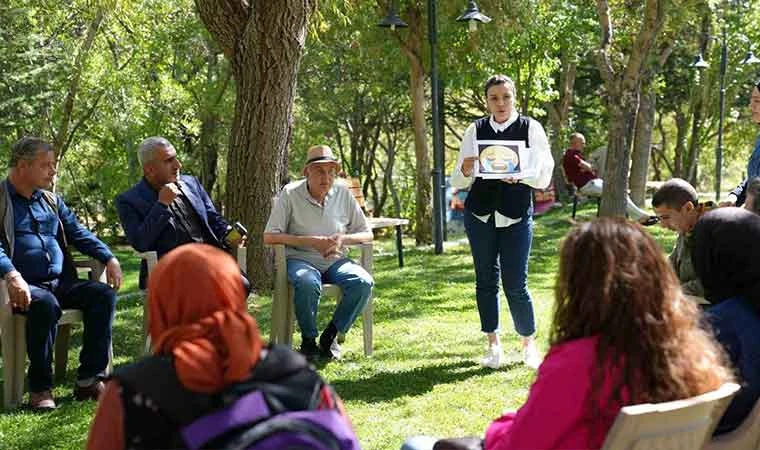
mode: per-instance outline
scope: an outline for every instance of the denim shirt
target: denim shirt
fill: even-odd
[[[747,179],[750,180],[755,177],[760,176],[760,136],[758,136],[756,140],[754,149],[749,160],[747,170]]]
[[[732,400],[720,421],[714,434],[720,434],[733,430],[741,424],[748,415],[760,396],[760,316],[756,306],[742,298],[738,297],[725,300],[707,310],[707,317],[719,342],[729,357],[732,364],[738,371],[739,378],[742,388]]]
[[[29,200],[18,194],[12,183],[8,182],[6,187],[13,206],[14,233],[13,256],[11,260],[4,249],[0,248],[0,277],[13,270],[18,270],[28,283],[32,283],[51,280],[59,277],[63,271],[64,253],[56,237],[59,227],[59,218],[63,225],[64,231],[69,242],[82,252],[104,263],[114,256],[109,249],[89,231],[80,224],[71,210],[65,205],[61,199],[57,197],[58,217],[43,197],[42,191],[36,189]]]

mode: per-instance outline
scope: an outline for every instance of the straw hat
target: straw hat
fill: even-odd
[[[334,164],[337,170],[340,168],[339,160],[334,154],[330,147],[326,145],[316,145],[309,148],[307,152],[306,163],[304,167],[304,172],[309,165],[316,164]]]

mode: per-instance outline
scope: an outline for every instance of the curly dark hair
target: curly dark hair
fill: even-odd
[[[552,345],[585,337],[598,336],[597,363],[592,374],[592,384],[597,389],[602,386],[606,368],[615,367],[622,375],[612,391],[616,397],[609,400],[620,405],[669,401],[691,397],[716,389],[733,378],[723,354],[710,332],[700,325],[700,314],[695,303],[683,297],[678,279],[657,244],[640,226],[619,218],[603,218],[592,222],[583,223],[568,233],[562,246],[554,315],[550,339]],[[600,393],[595,391],[591,397],[592,401],[599,399]]]

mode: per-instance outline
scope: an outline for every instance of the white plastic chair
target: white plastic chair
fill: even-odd
[[[293,286],[288,282],[285,246],[281,244],[271,245],[274,251],[274,288],[272,302],[270,343],[277,343],[291,346],[295,319],[293,294]],[[372,294],[362,312],[362,319],[364,352],[366,356],[371,355],[373,350],[373,311]],[[373,274],[372,242],[357,245],[361,249],[360,264],[369,274]],[[322,295],[336,298],[337,302],[341,302],[341,291],[339,286],[331,284],[322,284]]]
[[[0,336],[2,340],[2,350],[4,385],[3,407],[7,410],[21,404],[24,391],[26,355],[26,317],[22,315],[14,315],[10,306],[6,282],[0,279]],[[68,350],[72,325],[82,323],[82,311],[75,309],[64,309],[58,324],[58,331],[55,344],[54,371],[56,382],[60,382],[65,376],[68,359]],[[97,280],[106,283],[105,266],[98,261],[92,260],[75,261],[76,268],[87,270],[89,280]],[[109,361],[106,372],[110,373],[112,369],[113,351],[112,346],[109,350]]]
[[[731,399],[740,388],[736,383],[726,383],[717,390],[687,399],[653,404],[643,404],[623,407],[617,417],[605,440],[602,450],[701,450],[708,440]]]
[[[149,311],[147,301],[147,277],[146,280],[146,289],[142,290],[143,298],[143,350],[145,354],[149,354],[151,350],[151,341],[149,333]],[[232,250],[231,251],[243,273],[247,273],[247,251],[246,247],[238,247]],[[149,251],[136,254],[142,259],[146,261],[148,277],[158,262],[157,251]]]
[[[760,450],[760,399],[755,404],[749,415],[745,419],[739,427],[732,431],[715,437],[707,443],[704,450]]]

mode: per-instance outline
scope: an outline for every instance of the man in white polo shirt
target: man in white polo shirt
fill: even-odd
[[[340,166],[331,149],[324,144],[309,148],[305,167],[303,172],[306,178],[286,185],[282,190],[273,207],[264,232],[264,244],[285,244],[288,278],[294,289],[295,313],[302,337],[301,353],[311,358],[319,355],[336,359],[340,357],[340,351],[336,339],[338,332],[346,333],[368,301],[373,284],[373,278],[364,268],[347,258],[347,245],[370,241],[374,239],[371,230],[356,200],[346,186],[333,183]],[[316,320],[322,283],[336,284],[341,288],[342,297],[329,324],[318,338]]]

